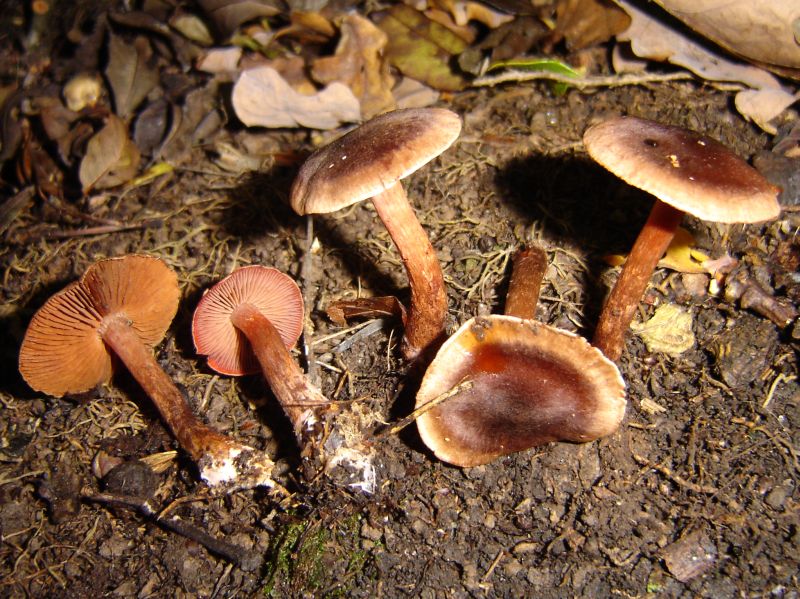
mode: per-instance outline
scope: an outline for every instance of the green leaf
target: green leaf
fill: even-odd
[[[583,73],[573,68],[569,65],[558,60],[552,59],[530,58],[515,59],[496,61],[489,66],[487,72],[502,69],[511,69],[536,72],[552,73],[572,78],[578,78],[582,77]],[[568,82],[552,82],[553,92],[557,95],[563,95],[569,87]]]

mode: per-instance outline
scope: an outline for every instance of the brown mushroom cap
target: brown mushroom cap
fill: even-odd
[[[194,344],[198,353],[207,356],[209,367],[223,374],[236,376],[258,372],[260,367],[247,339],[231,322],[231,314],[237,306],[246,303],[252,304],[268,319],[277,330],[287,349],[294,346],[302,330],[304,310],[302,295],[296,283],[288,276],[273,268],[254,265],[240,268],[218,283],[204,294],[195,311],[192,326]]]
[[[769,220],[778,216],[781,210],[776,197],[781,190],[770,183],[756,170],[720,143],[708,137],[689,130],[634,117],[624,116],[610,119],[589,128],[584,135],[585,148],[594,160],[631,185],[644,190],[676,208],[705,220],[724,223],[748,223]]]
[[[461,130],[461,121],[458,115],[448,110],[439,108],[414,108],[394,111],[379,115],[312,154],[301,167],[293,184],[290,197],[292,207],[298,214],[329,213],[370,198],[388,189],[403,178],[409,175],[440,154],[454,142]]]
[[[132,327],[145,345],[153,346],[162,339],[177,310],[179,298],[177,275],[160,259],[144,255],[131,255],[125,257],[102,260],[89,267],[81,279],[50,298],[35,314],[28,328],[20,350],[19,367],[22,376],[33,389],[58,397],[68,393],[82,392],[110,379],[112,372],[112,355],[100,336],[105,321],[112,318],[123,318],[132,323]]]
[[[466,381],[472,385],[424,413],[416,420],[423,442],[443,461],[459,466],[473,466],[486,463],[500,456],[553,441],[585,442],[613,432],[622,420],[626,406],[624,382],[616,366],[581,337],[537,322],[504,315],[470,319],[443,345],[424,376],[416,401],[417,409]]]

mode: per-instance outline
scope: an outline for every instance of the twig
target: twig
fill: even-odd
[[[408,415],[389,428],[375,435],[374,440],[390,435],[395,434],[413,422],[420,416],[450,398],[464,391],[471,389],[474,384],[471,380],[465,380],[460,383],[451,389],[437,396],[416,409]]]
[[[303,350],[307,371],[308,378],[312,384],[319,385],[318,372],[314,358],[314,348],[311,342],[312,334],[312,325],[310,315],[315,297],[315,271],[313,261],[313,246],[314,240],[313,215],[306,215],[306,238],[301,272],[303,300],[306,308],[304,321]]]
[[[505,550],[500,549],[484,575],[481,580],[481,583],[486,583],[502,559],[506,554]]]
[[[765,399],[762,404],[761,408],[765,409],[769,406],[773,398],[778,385],[782,382],[790,383],[796,380],[798,376],[792,375],[786,375],[780,372],[776,377],[771,384]]]
[[[632,454],[635,461],[639,464],[655,470],[670,480],[678,485],[696,493],[713,494],[719,493],[717,488],[701,485],[693,483],[674,473],[671,469],[666,466],[652,463],[644,457],[637,454]]]
[[[253,571],[261,565],[263,559],[261,555],[243,548],[237,545],[216,538],[192,524],[183,520],[177,516],[167,518],[160,516],[146,499],[139,497],[132,497],[106,493],[93,494],[90,489],[84,489],[81,494],[84,499],[98,503],[126,506],[137,510],[140,514],[161,526],[196,542],[202,545],[211,552],[226,560],[235,564],[245,571]]]
[[[22,241],[27,242],[38,238],[43,239],[60,239],[100,235],[119,232],[141,229],[154,228],[161,228],[164,222],[159,219],[148,219],[136,223],[122,224],[111,224],[65,230],[59,229],[55,229],[40,231],[32,231],[22,236]]]
[[[480,77],[472,81],[471,85],[475,87],[493,86],[509,82],[522,82],[538,80],[546,80],[564,83],[579,89],[594,87],[614,87],[630,85],[641,85],[652,83],[687,80],[694,79],[692,74],[685,72],[662,74],[630,75],[623,75],[592,77],[572,77],[557,73],[511,70],[499,74]]]

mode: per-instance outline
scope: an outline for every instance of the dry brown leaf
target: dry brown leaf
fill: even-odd
[[[440,96],[439,92],[416,80],[403,76],[399,82],[392,91],[398,109],[427,107],[437,102]]]
[[[405,308],[395,296],[380,296],[375,297],[344,299],[331,302],[326,310],[328,317],[336,324],[340,326],[346,326],[348,321],[354,318],[399,318],[404,324],[406,317]]]
[[[253,0],[198,0],[199,5],[213,21],[218,31],[225,37],[234,32],[239,25],[248,21],[259,18],[273,16],[281,12],[277,2]]]
[[[767,64],[800,69],[800,45],[796,40],[795,24],[800,17],[800,3],[796,0],[656,0],[663,8],[702,35],[734,53],[747,59]]]
[[[418,80],[438,90],[453,91],[462,89],[467,83],[461,74],[454,71],[454,57],[466,50],[468,46],[466,42],[441,24],[432,21],[424,15],[410,7],[397,4],[385,12],[377,24],[387,35],[389,39],[385,54],[388,61],[402,73],[407,76]]]
[[[313,62],[311,72],[314,79],[321,83],[326,84],[338,81],[346,84],[360,101],[363,118],[368,118],[396,107],[391,91],[394,81],[389,69],[389,64],[382,58],[387,42],[387,35],[367,19],[358,15],[352,14],[344,17],[341,26],[341,37],[334,56],[319,58]]]
[[[109,58],[105,73],[112,89],[116,114],[123,119],[127,119],[153,88],[158,84],[159,74],[153,63],[153,54],[148,40],[142,36],[138,36],[131,45],[129,41],[110,33],[108,46]]]
[[[198,59],[195,66],[198,70],[212,74],[229,73],[234,72],[238,69],[239,61],[242,55],[242,48],[235,46],[209,49],[202,54]]]
[[[295,127],[300,126],[319,129],[332,129],[345,122],[352,122],[360,120],[360,108],[358,100],[347,86],[336,81],[314,95],[303,95],[295,91],[280,75],[274,68],[261,66],[243,71],[233,88],[232,104],[239,119],[247,126],[282,127]]]
[[[614,0],[632,17],[631,26],[616,38],[620,41],[630,41],[632,51],[640,57],[669,62],[686,68],[705,80],[740,83],[749,88],[736,95],[736,106],[744,117],[752,120],[767,132],[775,133],[776,129],[770,122],[798,99],[772,75],[765,70],[729,59],[710,50],[642,10],[631,0]],[[615,62],[615,68],[621,66]]]
[[[556,38],[563,37],[571,50],[577,50],[589,47],[606,41],[625,30],[630,24],[631,18],[621,9],[608,0],[561,0],[558,4],[556,10],[557,17],[556,28],[553,33]]]
[[[140,154],[138,149],[128,136],[127,128],[124,122],[118,117],[112,114],[106,120],[105,126],[90,139],[87,145],[86,152],[79,169],[79,176],[84,193],[91,189],[103,189],[113,187],[126,182],[133,178],[137,173],[140,161]]]
[[[471,21],[477,21],[492,29],[496,28],[513,20],[514,16],[505,12],[498,11],[480,2],[476,2],[469,0],[434,0],[433,4],[438,6],[451,15],[456,25],[463,26],[467,25]]]

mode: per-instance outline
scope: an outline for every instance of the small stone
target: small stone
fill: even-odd
[[[789,491],[784,485],[778,485],[769,492],[765,498],[765,503],[775,510],[783,510]]]
[[[383,535],[382,531],[377,528],[372,526],[366,521],[362,524],[360,534],[362,538],[375,542],[379,541]]]
[[[697,530],[681,538],[661,551],[661,555],[670,573],[679,581],[686,582],[709,570],[717,560],[717,548],[703,531]]]
[[[517,560],[513,558],[508,558],[503,565],[503,569],[507,576],[511,577],[516,576],[519,572],[523,570],[522,564]]]

